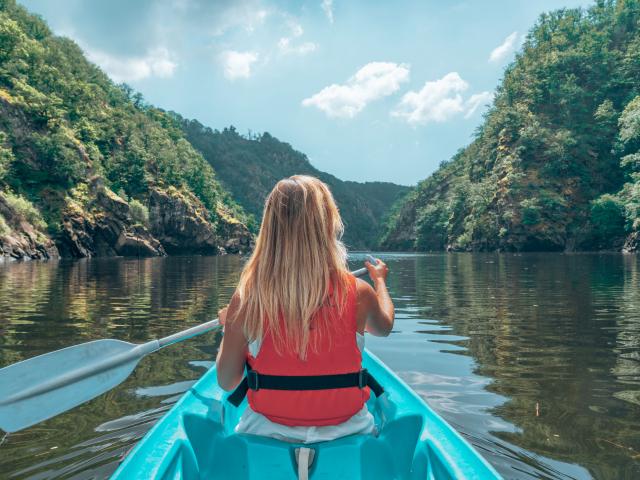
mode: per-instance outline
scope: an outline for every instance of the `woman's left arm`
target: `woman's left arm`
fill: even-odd
[[[227,391],[233,390],[242,380],[244,373],[247,351],[247,342],[243,330],[242,323],[242,319],[236,317],[240,302],[238,296],[234,294],[228,307],[220,312],[220,319],[224,326],[224,335],[220,345],[216,361],[217,377],[219,386]]]

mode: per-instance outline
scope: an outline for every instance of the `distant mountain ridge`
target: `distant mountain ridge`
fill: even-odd
[[[278,180],[296,174],[304,174],[316,176],[329,185],[339,206],[345,225],[345,243],[352,248],[373,248],[377,246],[382,226],[392,206],[410,191],[409,187],[386,182],[364,182],[343,181],[314,167],[309,161],[307,156],[267,133],[248,138],[241,135],[232,127],[219,131],[206,127],[196,120],[185,119],[173,113],[182,127],[186,138],[214,168],[221,183],[238,203],[259,222],[261,218],[264,200]]]

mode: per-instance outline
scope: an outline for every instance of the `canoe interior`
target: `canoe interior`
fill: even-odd
[[[309,479],[429,479],[433,480],[488,479],[500,478],[488,463],[440,417],[375,357],[367,351],[363,364],[387,390],[380,399],[371,398],[367,406],[374,414],[379,435],[355,435],[328,442],[307,445],[315,450],[315,458],[310,470]],[[246,399],[237,409],[225,401],[226,393],[217,385],[215,367],[206,373],[136,446],[114,474],[113,479],[139,478],[165,480],[192,479],[297,479],[295,449],[302,445],[255,436],[235,434],[234,429],[246,405]]]

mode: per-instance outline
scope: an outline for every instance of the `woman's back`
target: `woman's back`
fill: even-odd
[[[362,355],[357,342],[357,300],[356,279],[350,275],[346,304],[342,312],[330,305],[323,306],[318,313],[318,317],[324,315],[329,319],[330,326],[324,333],[312,327],[310,338],[311,347],[304,359],[292,351],[279,353],[275,347],[273,335],[267,331],[255,357],[248,353],[248,366],[261,374],[281,376],[318,376],[355,373],[361,369]],[[262,414],[272,421],[286,425],[322,426],[339,424],[347,420],[362,408],[369,396],[369,389],[355,386],[348,388],[341,388],[317,390],[250,390],[248,394],[249,404],[254,411]]]

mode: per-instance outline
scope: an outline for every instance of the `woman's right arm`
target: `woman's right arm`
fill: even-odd
[[[365,330],[374,335],[379,336],[388,336],[392,330],[394,323],[395,312],[393,303],[386,287],[386,279],[388,272],[388,268],[384,262],[379,259],[376,265],[366,262],[365,263],[374,286],[373,287],[363,280],[359,279],[357,281],[358,304],[357,313],[358,325],[361,332]]]

